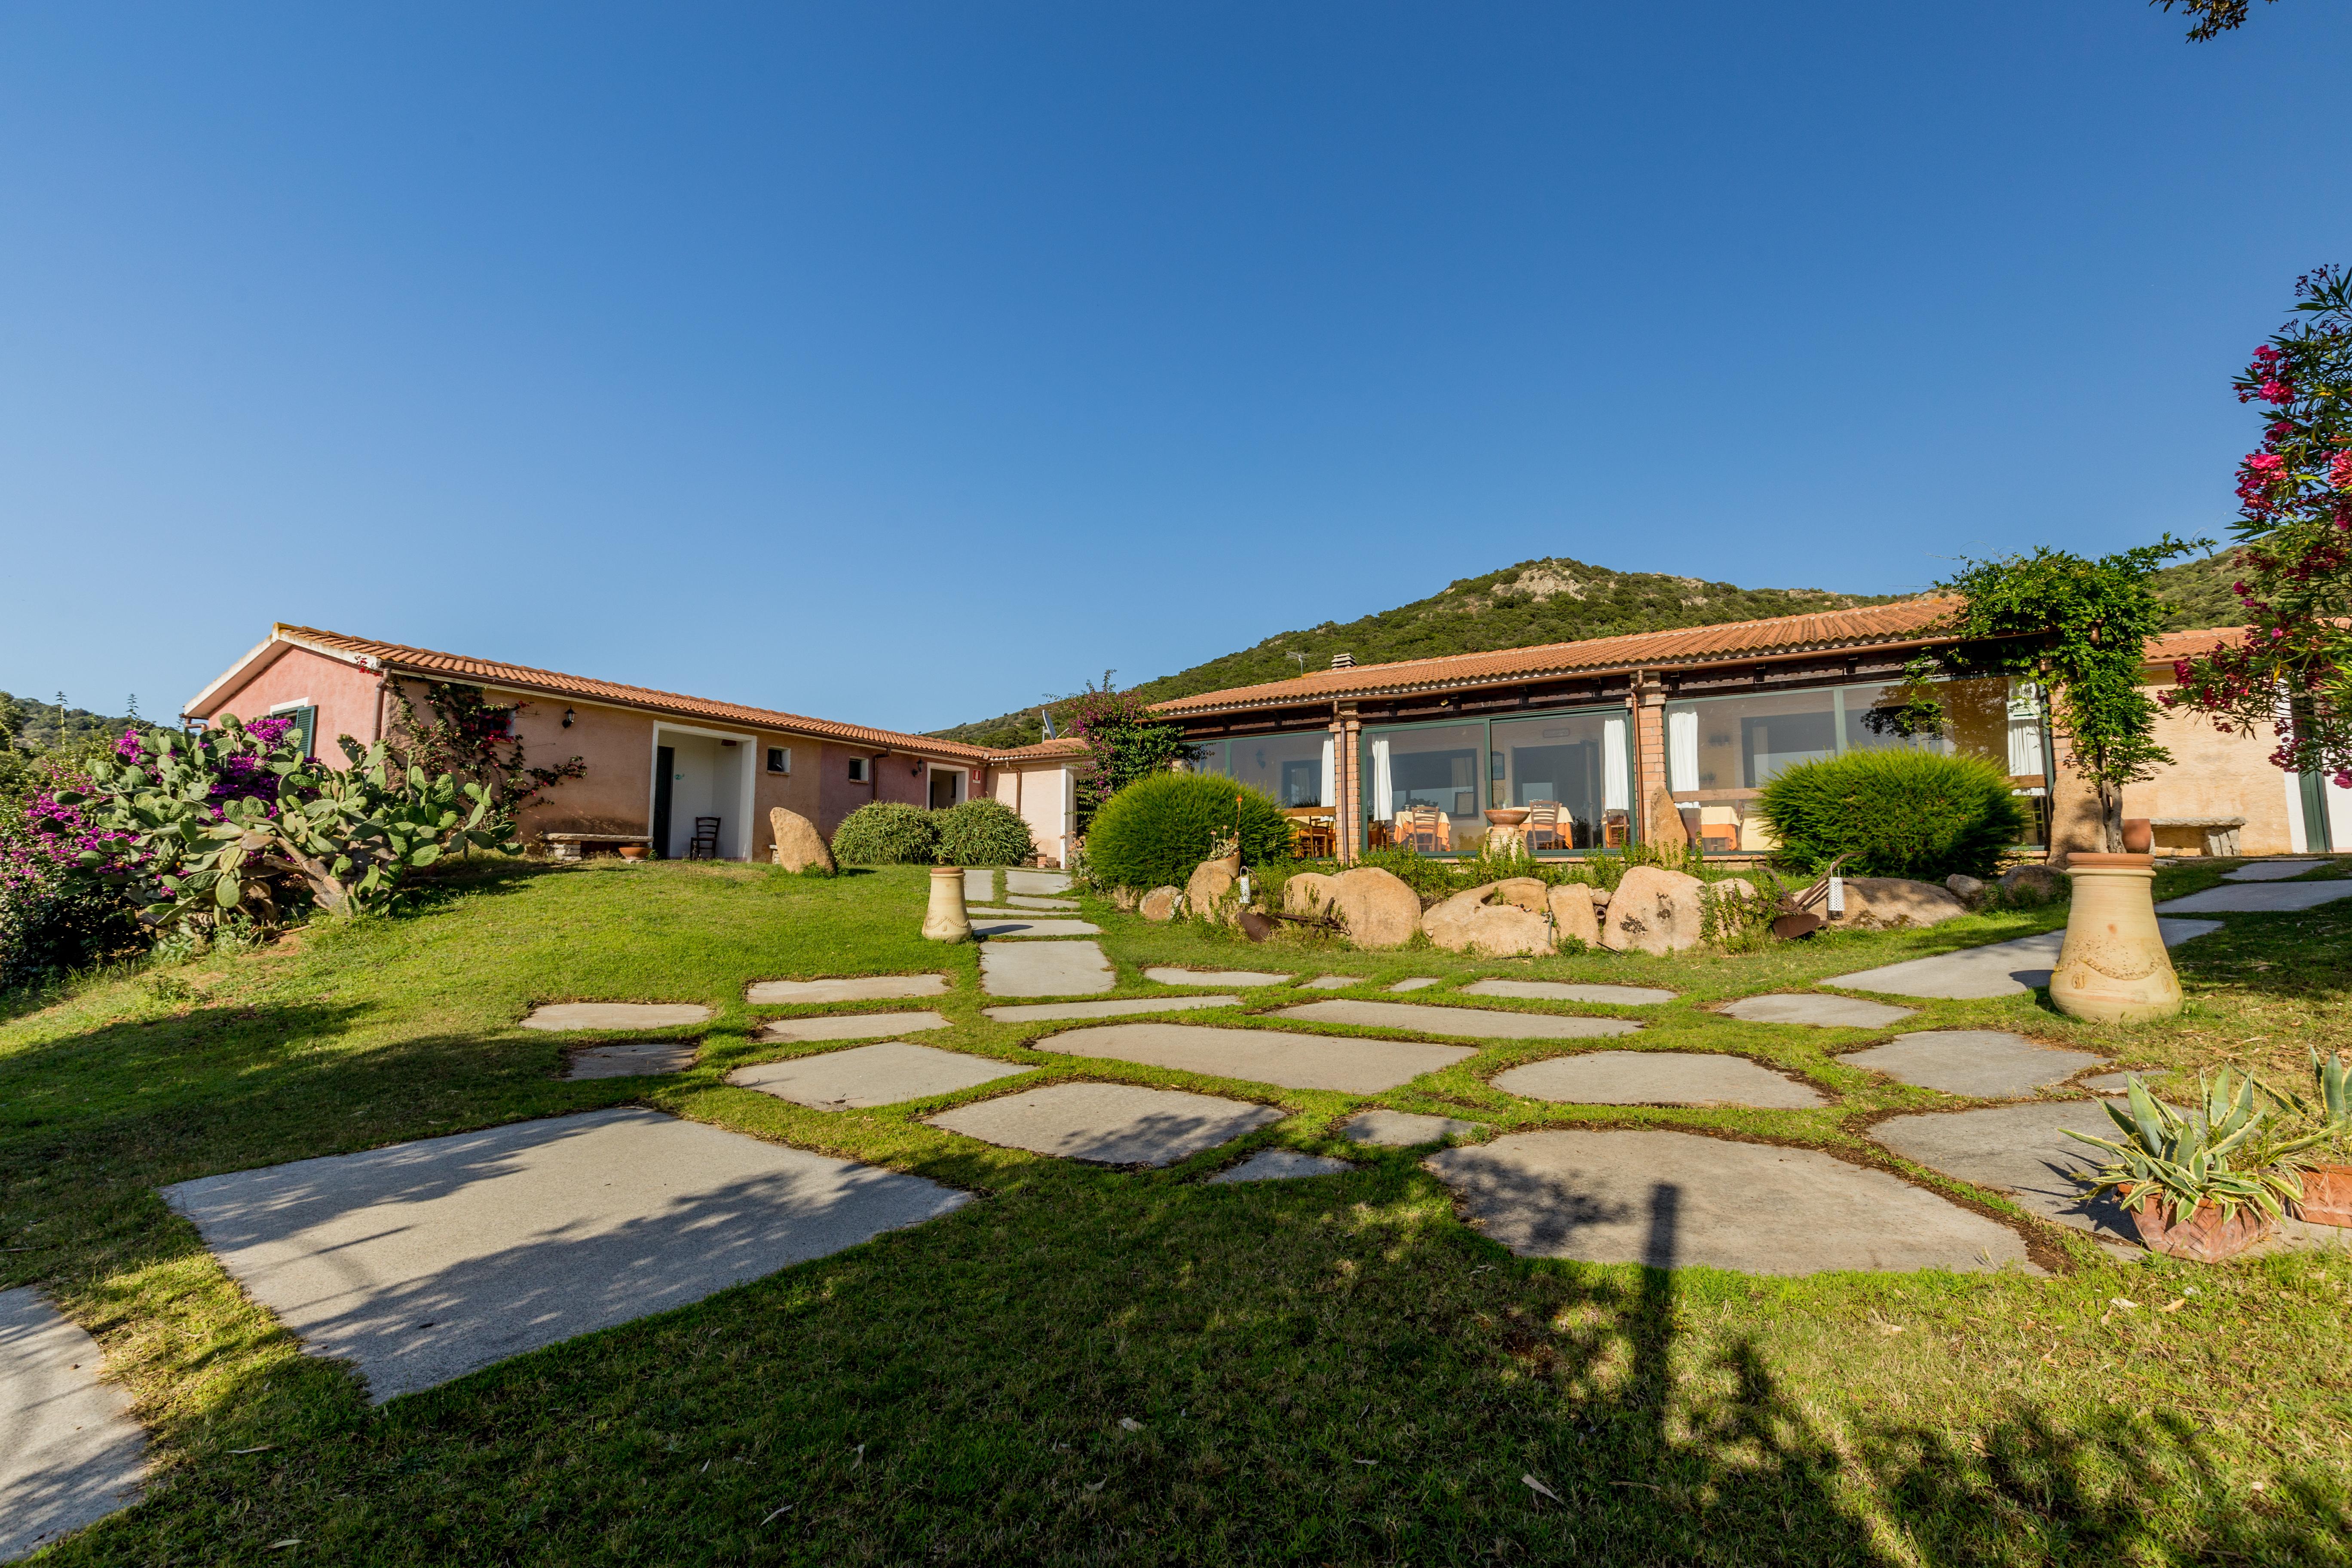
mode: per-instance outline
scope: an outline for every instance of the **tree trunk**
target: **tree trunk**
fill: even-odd
[[[2108,783],[2101,783],[2098,787],[2105,848],[2107,853],[2121,853],[2124,848],[2121,786]]]

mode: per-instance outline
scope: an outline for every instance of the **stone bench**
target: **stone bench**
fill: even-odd
[[[551,847],[551,858],[558,860],[575,861],[583,858],[586,847],[592,845],[610,845],[615,847],[631,844],[650,846],[650,835],[636,834],[549,833],[541,836],[543,841]]]
[[[2239,831],[2244,825],[2246,819],[2241,816],[2172,816],[2149,819],[2151,829],[2194,827],[2203,830],[2204,852],[2207,857],[2236,857],[2240,852]]]

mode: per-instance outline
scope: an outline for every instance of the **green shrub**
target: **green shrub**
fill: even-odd
[[[942,864],[968,867],[1023,866],[1034,859],[1036,852],[1029,826],[1017,812],[993,799],[972,799],[933,816],[938,828],[938,859]]]
[[[1789,768],[1766,784],[1758,806],[1780,843],[1775,858],[1800,872],[1817,874],[1840,854],[1850,855],[1843,874],[1912,878],[1937,882],[1956,872],[1988,878],[1997,869],[2003,851],[2027,832],[2027,821],[2004,773],[1989,761],[1906,749],[1860,751]]]
[[[852,812],[838,827],[830,847],[839,863],[864,865],[903,864],[935,864],[940,833],[932,812],[904,803],[873,802]]]
[[[1214,774],[1164,773],[1136,780],[1114,794],[1097,812],[1086,838],[1089,876],[1099,886],[1139,889],[1182,884],[1219,842],[1233,838],[1238,808],[1243,862],[1249,866],[1287,859],[1292,826],[1271,796]]]

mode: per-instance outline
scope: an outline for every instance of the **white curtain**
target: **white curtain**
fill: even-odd
[[[1392,790],[1389,742],[1385,737],[1375,737],[1371,743],[1372,756],[1373,793],[1370,814],[1375,820],[1387,820],[1392,814]]]
[[[2013,776],[2029,776],[2038,779],[2044,775],[2040,720],[2035,718],[2011,718],[2008,723],[2007,747],[2008,752],[2008,773]]]
[[[1627,751],[1627,721],[1623,717],[1604,719],[1603,758],[1604,811],[1623,811],[1629,809],[1629,778]]]
[[[1321,744],[1321,781],[1318,805],[1327,809],[1337,809],[1339,803],[1336,776],[1336,749],[1334,738],[1327,735]]]
[[[1675,792],[1694,791],[1699,788],[1698,750],[1698,714],[1695,707],[1667,711],[1667,725],[1669,788]]]

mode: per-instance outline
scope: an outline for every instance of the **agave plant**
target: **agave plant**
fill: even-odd
[[[2067,1135],[2106,1150],[2116,1157],[2096,1172],[2094,1189],[2116,1189],[2127,1210],[2155,1196],[2176,1225],[2210,1201],[2229,1219],[2245,1204],[2275,1219],[2282,1213],[2283,1200],[2302,1198],[2296,1156],[2329,1138],[2327,1129],[2289,1139],[2265,1133],[2270,1110],[2293,1102],[2271,1091],[2250,1074],[2235,1079],[2225,1066],[2210,1084],[2200,1074],[2201,1113],[2184,1114],[2155,1099],[2137,1076],[2128,1081],[2127,1110],[2108,1102],[2104,1108],[2124,1135],[2120,1142],[2069,1131]]]

